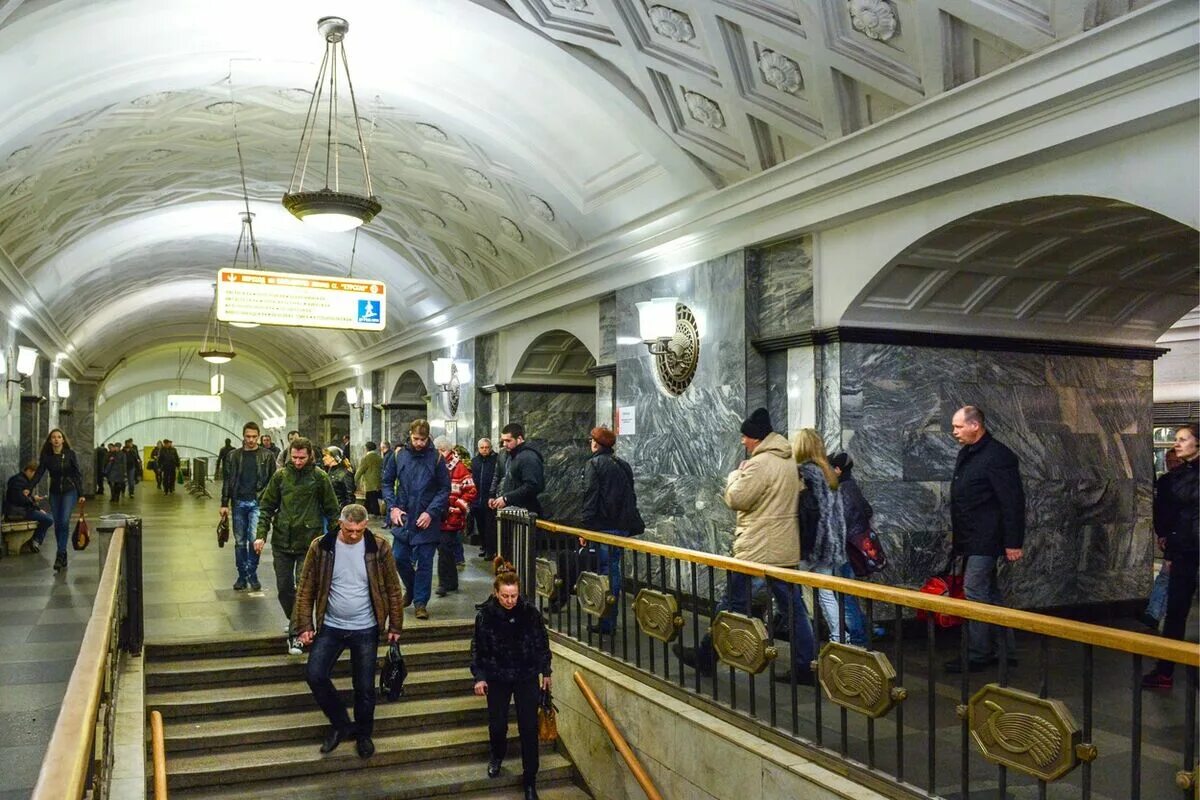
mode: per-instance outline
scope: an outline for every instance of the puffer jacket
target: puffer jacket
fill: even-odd
[[[551,653],[541,611],[521,597],[512,610],[504,609],[494,595],[479,605],[471,647],[471,672],[476,680],[513,682],[536,675],[549,676],[551,672]]]
[[[471,471],[456,453],[451,453],[449,459],[445,463],[450,475],[450,491],[447,512],[440,529],[446,532],[456,532],[464,529],[467,514],[478,494]]]
[[[340,511],[335,493],[327,474],[310,463],[298,471],[292,464],[274,473],[259,498],[259,516],[256,538],[264,541],[272,527],[271,546],[278,551],[295,554],[306,553],[313,538],[320,536],[337,523]]]
[[[330,591],[336,553],[337,530],[333,530],[312,541],[309,546],[297,587],[296,599],[293,611],[293,625],[298,634],[308,630],[319,632],[325,617]],[[364,536],[364,555],[372,608],[380,631],[400,633],[403,623],[404,596],[391,549],[383,538],[367,530]]]
[[[1200,459],[1193,459],[1159,477],[1155,484],[1154,507],[1154,528],[1157,536],[1166,540],[1165,557],[1169,560],[1189,558],[1194,561],[1200,551],[1200,479]]]
[[[800,559],[799,532],[797,516],[797,501],[800,489],[800,482],[788,440],[773,431],[755,449],[749,458],[728,476],[724,493],[724,502],[737,513],[732,552],[733,557],[774,566],[796,567]]]

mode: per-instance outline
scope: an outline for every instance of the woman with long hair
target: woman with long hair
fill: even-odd
[[[57,427],[49,432],[40,452],[38,467],[31,481],[35,486],[47,472],[51,478],[49,496],[56,537],[57,551],[54,567],[56,572],[67,569],[67,545],[71,537],[70,521],[71,513],[76,505],[82,506],[84,502],[81,492],[83,479],[78,459],[63,431]]]
[[[490,758],[487,770],[490,779],[499,776],[507,747],[508,713],[511,698],[515,704],[522,758],[524,796],[526,800],[538,800],[535,784],[539,763],[539,748],[537,711],[541,690],[551,688],[551,656],[546,630],[539,609],[521,597],[519,580],[516,572],[501,567],[493,583],[493,594],[478,608],[471,650],[471,672],[475,679],[474,694],[487,697],[489,721]]]
[[[829,462],[822,437],[813,429],[806,428],[799,431],[792,440],[793,455],[797,463],[802,483],[800,506],[801,550],[801,569],[827,575],[838,574],[847,559],[845,550],[846,528],[842,499],[838,491],[838,478]],[[842,641],[842,623],[835,592],[817,589],[817,603],[827,624],[831,641]]]

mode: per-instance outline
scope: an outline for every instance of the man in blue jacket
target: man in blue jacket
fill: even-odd
[[[427,604],[431,595],[433,561],[440,532],[441,522],[447,511],[450,491],[450,475],[436,449],[430,445],[430,429],[427,420],[418,419],[411,422],[409,443],[385,463],[382,480],[382,490],[393,532],[393,551],[399,574],[405,585],[406,602],[414,605],[417,619],[429,619]]]

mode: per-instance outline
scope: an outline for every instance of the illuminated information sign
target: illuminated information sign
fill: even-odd
[[[222,268],[219,272],[217,286],[217,314],[220,321],[255,323],[269,325],[379,331],[384,330],[386,309],[385,285],[378,281]]]

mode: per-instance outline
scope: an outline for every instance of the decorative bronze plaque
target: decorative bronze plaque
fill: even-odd
[[[554,561],[543,558],[536,558],[535,563],[536,589],[537,595],[548,598],[554,597],[555,591],[561,586],[561,580],[557,576],[557,565]]]
[[[680,614],[676,597],[671,594],[644,588],[637,595],[634,602],[634,612],[638,625],[647,636],[665,642],[671,642],[677,637],[683,624],[683,618]]]
[[[754,674],[760,674],[778,655],[777,649],[769,644],[771,640],[761,619],[722,610],[714,619],[711,629],[714,649],[719,659],[730,666]]]
[[[987,760],[1046,781],[1056,780],[1071,771],[1080,762],[1077,747],[1080,743],[1081,733],[1070,712],[1061,701],[1041,698],[1034,694],[988,683],[972,697],[967,707],[969,732]]]
[[[592,572],[585,572],[580,573],[575,589],[579,605],[584,612],[593,617],[601,617],[605,615],[614,601],[610,591],[610,580],[608,576],[602,576]]]
[[[834,703],[872,718],[883,717],[899,702],[905,699],[907,691],[895,685],[896,673],[887,656],[880,652],[840,643],[828,642],[823,647],[817,659],[817,678],[826,697]]]

